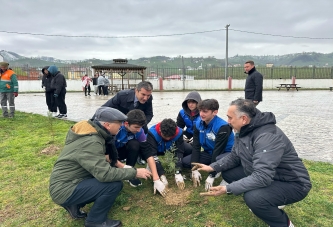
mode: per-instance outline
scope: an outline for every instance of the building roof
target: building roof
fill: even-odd
[[[101,70],[111,70],[115,71],[120,70],[120,71],[127,70],[145,70],[146,68],[145,66],[141,66],[132,64],[128,64],[126,59],[113,59],[113,63],[109,64],[97,65],[91,66],[91,68]]]

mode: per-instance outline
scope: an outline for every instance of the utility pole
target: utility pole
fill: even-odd
[[[186,72],[184,62],[183,55],[182,58],[182,67],[183,69],[182,70],[183,74],[182,72],[183,75],[181,79],[183,80],[183,90],[185,90],[185,78],[186,78],[185,74]]]
[[[225,64],[225,80],[227,79],[228,69],[228,29],[230,25],[231,24],[228,24],[225,26],[226,30],[226,49]]]

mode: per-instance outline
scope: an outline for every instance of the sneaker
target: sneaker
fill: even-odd
[[[146,163],[146,161],[142,159],[139,157],[138,156],[137,163],[140,165],[145,165]]]
[[[60,114],[56,117],[61,118],[67,118],[67,114]]]
[[[128,159],[123,159],[121,160],[120,161],[120,162],[125,163],[126,163],[126,160]]]
[[[142,183],[139,179],[136,178],[129,180],[126,181],[129,182],[130,186],[135,187],[137,187],[142,185]]]
[[[220,184],[220,186],[226,186],[230,184],[228,183],[224,180],[222,180]]]

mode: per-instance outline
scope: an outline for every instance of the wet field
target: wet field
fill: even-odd
[[[277,124],[285,133],[293,143],[300,157],[311,160],[323,161],[333,163],[333,93],[326,90],[312,91],[282,91],[264,91],[263,96],[263,102],[258,105],[258,109],[274,113],[277,120]],[[69,120],[77,121],[91,118],[98,107],[104,104],[113,95],[105,96],[95,96],[93,92],[91,96],[86,96],[81,92],[75,93],[66,93],[66,102],[68,111],[67,115]],[[166,118],[176,119],[182,103],[188,92],[178,92],[153,92],[153,102],[154,116],[149,125],[154,124]],[[21,93],[15,100],[17,110],[21,111],[41,114],[47,116],[47,107],[45,101],[45,97],[43,93],[33,93],[25,94]],[[200,91],[202,99],[214,98],[218,100],[220,105],[219,116],[226,120],[226,113],[229,103],[236,98],[245,96],[243,91]]]

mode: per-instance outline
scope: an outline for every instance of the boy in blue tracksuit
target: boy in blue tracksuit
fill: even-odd
[[[119,168],[130,168],[134,167],[140,152],[140,143],[146,140],[146,135],[142,127],[146,124],[146,119],[145,115],[143,111],[138,109],[134,109],[127,113],[127,120],[123,123],[114,139],[115,145],[118,155],[118,159],[115,165]],[[141,185],[141,180],[135,178],[128,181],[132,187],[136,187]],[[126,165],[118,161],[126,159]],[[110,163],[109,154],[105,156]]]
[[[180,189],[184,189],[185,185],[184,180],[181,174],[182,166],[182,158],[192,153],[192,147],[189,143],[184,143],[183,136],[183,130],[177,126],[175,122],[171,119],[164,119],[163,121],[151,127],[148,131],[147,138],[146,142],[141,143],[143,150],[142,155],[145,160],[147,160],[148,166],[151,171],[153,176],[154,186],[154,193],[156,193],[156,189],[162,196],[166,196],[166,187],[168,184],[165,174],[164,170],[159,160],[158,155],[164,155],[166,151],[175,146],[175,155],[177,159],[175,177],[176,184]]]
[[[200,116],[199,111],[197,107],[198,103],[201,101],[201,97],[199,93],[196,91],[191,91],[186,97],[182,104],[182,108],[179,113],[177,117],[177,126],[183,129],[184,139],[189,140],[194,137],[193,136],[193,130],[194,126],[197,121],[200,121]]]
[[[187,156],[183,159],[183,163],[184,167],[190,168],[192,163],[200,163],[208,165],[223,157],[227,155],[231,152],[234,141],[234,135],[231,128],[228,123],[217,115],[219,107],[218,101],[214,99],[207,99],[202,101],[198,104],[198,108],[200,112],[201,120],[196,122],[194,129],[193,144],[193,148],[192,155]],[[200,185],[201,174],[195,169],[192,173],[192,180],[195,187],[199,184]],[[208,177],[205,184],[205,189],[208,190],[212,185],[216,176],[216,172],[212,172]]]

